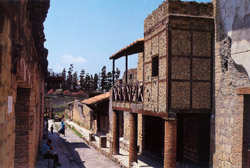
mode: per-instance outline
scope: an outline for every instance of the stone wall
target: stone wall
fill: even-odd
[[[49,7],[49,1],[33,3],[29,1],[21,1],[9,3],[8,1],[1,1],[0,4],[0,112],[0,167],[26,167],[35,167],[35,163],[38,152],[39,146],[42,141],[44,102],[44,76],[47,70],[47,51],[43,45],[44,41],[43,24],[45,18]],[[30,18],[30,15],[37,17],[35,21]]]
[[[170,43],[171,47],[170,51],[171,69],[171,103],[169,108],[174,109],[184,109],[188,110],[197,109],[211,109],[211,95],[212,73],[213,40],[213,19],[198,18],[171,17],[169,23],[171,29],[170,34]]]
[[[250,85],[249,78],[249,67],[248,63],[250,58],[249,49],[250,40],[249,39],[249,33],[250,27],[248,19],[250,10],[246,7],[250,6],[248,0],[237,1],[229,0],[220,0],[222,1],[213,0],[215,17],[216,17],[215,52],[215,113],[214,111],[215,118],[212,118],[211,122],[213,123],[211,131],[211,154],[212,160],[211,164],[214,167],[229,167],[238,168],[243,166],[242,163],[243,125],[245,124],[243,121],[243,95],[237,95],[237,88],[248,86]]]
[[[182,2],[180,1],[166,1],[150,15],[144,20],[144,37],[145,41],[144,46],[144,110],[156,112],[165,112],[169,109],[211,109],[211,86],[212,81],[211,70],[212,66],[213,32],[213,12],[211,3]],[[154,57],[158,57],[159,61],[158,72],[158,76],[152,76],[153,60]],[[166,101],[170,99],[172,101]]]

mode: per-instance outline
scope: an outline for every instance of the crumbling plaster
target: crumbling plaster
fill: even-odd
[[[250,63],[249,65],[250,59],[250,1],[248,0],[220,0],[216,2],[219,3],[220,7],[221,20],[222,24],[221,25],[224,30],[224,32],[221,36],[223,39],[225,35],[229,36],[232,40],[231,54],[232,58],[237,64],[241,65],[245,68],[247,72],[249,77],[250,77]]]

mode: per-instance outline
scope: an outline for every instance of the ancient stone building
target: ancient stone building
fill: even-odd
[[[138,40],[126,47],[122,49],[110,57],[113,61],[113,71],[115,68],[115,60],[125,56],[126,58],[126,72],[128,72],[127,65],[128,55],[143,52],[138,58],[137,77],[137,82],[132,84],[128,83],[128,75],[125,75],[125,84],[113,86],[112,97],[113,123],[112,136],[113,154],[119,154],[119,119],[120,111],[127,112],[129,116],[129,161],[130,167],[137,159],[137,146],[139,141],[140,150],[142,154],[148,155],[155,159],[164,160],[164,167],[175,167],[179,165],[187,164],[195,166],[208,166],[210,158],[209,154],[210,146],[210,116],[212,112],[213,66],[214,19],[213,18],[213,7],[211,3],[204,3],[173,1],[166,1],[150,15],[144,20],[144,39]]]
[[[101,94],[84,100],[80,102],[76,99],[73,103],[72,116],[72,120],[78,124],[78,125],[82,126],[88,130],[89,130],[96,134],[105,134],[109,132],[109,102],[110,94],[108,91],[107,93]]]
[[[250,4],[249,0],[233,1],[235,0],[213,0],[214,10],[216,21],[215,28],[215,69],[214,73],[215,77],[215,85],[214,89],[215,101],[214,105],[215,105],[213,116],[211,119],[212,124],[211,135],[211,165],[214,167],[227,167],[240,168],[250,167],[250,154],[249,150],[250,138],[250,117],[249,119],[250,110],[249,106],[250,102],[249,96],[250,92],[250,83],[249,79],[250,71]]]
[[[47,14],[49,6],[49,0],[40,1],[18,0],[12,1],[0,1],[0,167],[7,168],[18,167],[22,168],[35,167],[35,161],[38,153],[39,145],[42,139],[44,102],[44,77],[47,72],[47,64],[48,66],[47,55],[48,51],[44,47],[45,36],[43,30],[43,23]]]

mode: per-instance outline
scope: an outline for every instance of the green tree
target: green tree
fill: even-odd
[[[89,73],[87,73],[85,79],[85,84],[84,88],[85,86],[85,90],[90,91],[91,83],[91,81]]]
[[[82,90],[86,89],[84,87],[85,75],[85,71],[83,68],[80,74],[80,86]]]
[[[102,70],[101,71],[101,80],[100,87],[101,85],[101,90],[104,91],[107,89],[107,77],[106,70],[106,66],[103,66]]]
[[[90,76],[90,90],[93,91],[94,89],[94,79],[92,73]]]
[[[64,79],[63,83],[62,84],[62,89],[65,90],[66,90],[67,86],[66,73],[66,69],[64,68],[62,72],[62,76]]]
[[[94,74],[93,85],[93,90],[97,90],[98,89],[99,77],[97,73]]]
[[[77,73],[76,71],[73,75],[72,82],[72,86],[74,91],[76,91],[78,86],[78,78]]]
[[[67,88],[68,90],[72,90],[72,84],[73,74],[72,76],[73,68],[73,64],[70,64],[69,71],[68,69],[67,82]]]
[[[107,80],[106,87],[106,91],[109,91],[112,86],[113,81],[112,77],[112,74],[113,73],[109,72],[107,74]]]

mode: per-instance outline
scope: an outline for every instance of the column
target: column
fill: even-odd
[[[113,113],[113,151],[112,151],[114,155],[120,154],[119,153],[119,111],[114,110]]]
[[[137,114],[135,113],[130,113],[129,124],[130,129],[129,130],[129,167],[131,167],[133,162],[137,162]]]
[[[177,136],[177,120],[175,119],[166,119],[165,122],[165,129],[164,146],[164,168],[172,168],[176,167],[176,154]]]

